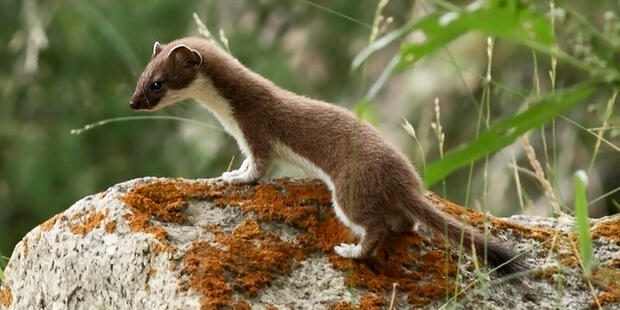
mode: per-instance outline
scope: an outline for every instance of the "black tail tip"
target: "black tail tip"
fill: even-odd
[[[520,256],[514,256],[498,264],[493,264],[495,268],[495,272],[502,277],[507,276],[515,275],[529,270],[529,268],[524,259]]]
[[[489,243],[487,250],[487,261],[493,266],[496,273],[501,276],[508,276],[527,271],[530,269],[526,263],[523,254],[517,254],[506,248],[496,243]]]

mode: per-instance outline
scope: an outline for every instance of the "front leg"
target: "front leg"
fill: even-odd
[[[239,170],[234,171],[222,174],[222,179],[227,182],[234,184],[245,184],[254,183],[260,179],[266,172],[268,167],[268,161],[263,159],[258,159],[253,156],[246,158]]]

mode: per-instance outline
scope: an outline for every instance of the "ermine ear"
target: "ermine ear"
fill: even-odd
[[[168,55],[168,59],[176,63],[183,64],[187,67],[197,66],[201,65],[203,60],[202,56],[198,51],[187,46],[183,44],[180,44],[175,46],[169,51]]]
[[[154,57],[162,51],[162,47],[160,43],[159,42],[155,42],[153,47],[153,51],[152,56]]]

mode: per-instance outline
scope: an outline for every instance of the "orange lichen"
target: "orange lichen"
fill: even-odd
[[[330,306],[329,310],[349,310],[353,309],[353,308],[349,302],[340,301],[342,302],[338,302]]]
[[[308,232],[297,237],[307,253],[319,250],[324,252],[334,267],[348,272],[346,281],[348,285],[366,288],[379,294],[392,289],[392,283],[397,282],[402,289],[408,293],[410,302],[417,306],[421,306],[436,298],[444,295],[446,291],[453,290],[454,284],[450,277],[456,270],[456,263],[450,255],[442,254],[450,251],[442,241],[434,240],[431,245],[415,232],[391,237],[375,257],[363,262],[346,260],[333,253],[333,247],[342,242],[350,240],[348,229],[337,220],[332,211],[330,194],[325,185],[319,182],[301,183],[283,181],[283,188],[272,184],[262,184],[254,187],[254,192],[238,191],[239,195],[246,195],[250,197],[241,200],[242,210],[256,212],[262,221],[279,220]],[[232,194],[215,200],[214,202],[233,205],[241,203],[234,201],[242,197]],[[431,248],[429,252],[413,254],[410,247]]]
[[[184,194],[177,186],[179,182],[153,182],[155,183],[142,184],[135,187],[128,193],[121,198],[134,212],[142,213],[146,213],[156,219],[163,222],[182,223],[186,220],[186,216],[182,211],[186,208],[187,204]]]
[[[262,230],[255,220],[245,219],[230,235],[222,234],[217,234],[216,239],[225,249],[216,248],[205,242],[196,241],[184,256],[186,266],[183,271],[190,275],[190,287],[202,294],[203,297],[201,301],[202,309],[210,309],[220,307],[231,303],[231,293],[233,289],[241,291],[247,296],[252,296],[261,288],[269,284],[274,274],[288,275],[292,267],[292,261],[301,259],[303,252],[300,247],[280,240],[277,235]],[[226,280],[228,274],[233,277],[232,281]]]
[[[28,256],[29,250],[28,242],[28,238],[24,238],[22,242],[23,252],[24,252],[24,256]]]
[[[153,235],[161,244],[155,246],[154,253],[165,252],[173,252],[174,250],[169,244],[167,232],[163,228],[152,225],[151,219],[154,219],[165,222],[182,223],[186,220],[186,216],[183,212],[187,205],[184,193],[176,186],[182,183],[172,181],[168,182],[154,182],[145,184],[141,184],[135,187],[128,193],[119,198],[128,206],[132,213],[125,216],[132,231],[148,233]]]
[[[189,199],[210,200],[215,206],[223,208],[234,206],[240,208],[244,214],[251,213],[256,214],[257,220],[246,219],[230,233],[224,233],[219,226],[206,225],[202,228],[214,234],[217,245],[204,241],[196,241],[184,255],[181,273],[187,276],[187,281],[180,284],[180,289],[192,289],[201,295],[202,309],[214,309],[233,306],[242,308],[244,304],[233,300],[233,291],[241,291],[247,296],[252,296],[260,289],[268,285],[274,274],[288,275],[297,261],[316,251],[323,252],[334,268],[346,271],[346,285],[367,289],[374,296],[383,296],[391,291],[393,283],[398,283],[399,291],[406,293],[412,306],[421,307],[455,289],[456,284],[452,278],[457,269],[455,254],[441,237],[427,238],[413,232],[389,237],[374,257],[365,261],[353,261],[344,259],[333,253],[333,247],[342,242],[351,242],[348,229],[338,221],[332,210],[330,193],[323,183],[316,181],[296,181],[285,179],[256,185],[231,185],[223,183],[209,183],[187,182],[182,180],[158,181],[139,185],[121,198],[133,212],[126,217],[132,230],[151,233],[163,244],[159,247],[172,251],[165,230],[151,223],[152,219],[177,223],[182,223],[187,219],[183,212]],[[486,222],[490,223],[492,232],[508,230],[521,237],[540,241],[547,250],[557,251],[560,244],[564,249],[575,234],[559,234],[553,228],[539,227],[530,227],[491,217],[477,211],[458,206],[433,194],[429,199],[457,218],[465,218],[468,223],[480,227]],[[282,241],[276,234],[263,230],[259,223],[283,222],[299,230],[296,243]],[[350,309],[349,303],[336,303],[332,309]],[[379,300],[367,297],[364,305],[376,304]],[[560,258],[566,258],[568,265],[574,265],[567,259],[573,254],[570,250]],[[547,242],[557,234],[560,238],[555,242]]]
[[[355,306],[351,305],[351,303],[342,301],[333,304],[328,308],[331,310],[351,310],[355,309],[366,310],[377,310],[385,308],[385,299],[381,297],[376,294],[371,293],[365,295],[361,297],[359,305]]]
[[[347,272],[346,284],[365,288],[377,294],[383,294],[391,289],[395,281],[408,295],[412,305],[421,306],[453,290],[455,284],[451,277],[456,271],[456,263],[447,246],[440,238],[428,240],[413,232],[390,238],[374,258],[364,261],[353,261],[344,259],[333,253],[333,247],[342,242],[351,241],[348,229],[333,215],[330,192],[323,183],[316,181],[297,182],[286,180],[252,186],[205,183],[191,183],[180,180],[162,182],[158,181],[137,186],[121,199],[127,203],[134,214],[129,217],[130,226],[134,230],[153,233],[161,241],[167,245],[165,230],[148,224],[151,216],[161,220],[180,221],[184,220],[183,210],[190,199],[205,199],[220,207],[239,206],[244,213],[254,212],[261,222],[283,222],[303,231],[297,237],[298,245],[281,241],[273,234],[263,231],[257,222],[246,220],[229,235],[223,234],[219,228],[207,226],[203,227],[216,235],[216,241],[224,245],[225,250],[201,241],[196,241],[184,257],[186,266],[183,271],[190,276],[189,283],[180,287],[190,287],[201,294],[203,308],[216,308],[232,304],[231,294],[233,289],[238,289],[250,296],[269,283],[272,273],[288,274],[294,261],[299,261],[312,252],[320,251],[326,254],[329,261],[336,268]],[[227,279],[226,274],[234,274],[232,281]]]
[[[367,294],[362,297],[360,301],[359,308],[359,309],[378,310],[383,308],[385,304],[385,299],[375,294]]]
[[[532,272],[531,277],[535,279],[542,279],[553,280],[553,275],[557,274],[560,269],[558,266],[549,266],[547,267],[534,269]]]
[[[279,310],[279,308],[275,306],[271,305],[268,306],[264,309],[267,310]]]
[[[99,227],[104,218],[107,217],[108,211],[104,212],[91,212],[89,216],[81,223],[74,225],[70,226],[70,230],[75,234],[85,235],[94,229]],[[73,220],[79,218],[74,216]]]
[[[104,229],[107,233],[112,233],[116,232],[116,223],[112,221],[110,221],[105,224]]]
[[[58,220],[64,217],[64,215],[62,214],[58,214],[53,217],[40,225],[39,226],[42,231],[47,231],[51,230]]]
[[[596,296],[596,300],[594,297],[589,303],[590,307],[593,308],[598,308],[598,306],[604,307],[613,303],[615,303],[620,302],[620,295],[617,291],[614,295],[614,293],[607,291],[605,291],[600,293]]]
[[[603,237],[616,242],[620,242],[620,217],[618,217],[613,219],[605,221],[599,223],[591,229],[592,237],[595,238]]]
[[[591,275],[591,282],[603,290],[597,296],[590,301],[590,305],[593,309],[599,306],[599,305],[603,307],[615,303],[620,303],[620,270],[611,270],[604,268],[598,270]]]
[[[13,299],[12,294],[10,287],[4,285],[0,291],[0,302],[3,306],[8,307],[12,304]]]
[[[252,309],[250,305],[245,301],[237,301],[237,302],[234,307],[235,310],[250,310]]]
[[[485,222],[491,224],[491,228],[493,232],[504,231],[510,231],[514,234],[524,238],[535,240],[542,242],[547,240],[553,236],[555,232],[554,229],[542,227],[527,227],[514,222],[493,217],[487,216],[483,213],[469,208],[465,208],[442,198],[432,192],[431,194],[427,196],[430,201],[443,208],[443,211],[459,219],[464,217],[469,225],[471,225],[482,228]]]

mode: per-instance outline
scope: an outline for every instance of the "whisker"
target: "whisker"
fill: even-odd
[[[145,90],[141,88],[141,91],[145,98],[147,103],[147,105],[149,108],[150,109],[151,107],[148,97],[144,91]]]

